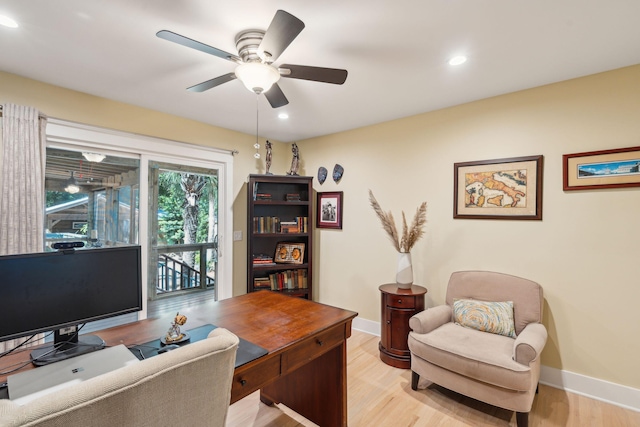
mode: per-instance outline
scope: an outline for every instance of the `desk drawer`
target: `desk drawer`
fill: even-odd
[[[415,308],[415,300],[417,299],[413,296],[389,295],[387,295],[387,303],[390,307],[399,308]]]
[[[282,373],[284,374],[293,370],[326,352],[345,341],[345,325],[340,325],[310,338],[305,340],[293,348],[282,355]]]
[[[232,400],[236,400],[249,394],[257,390],[268,382],[277,378],[280,374],[280,356],[276,356],[257,364],[257,365],[234,375],[232,385]]]

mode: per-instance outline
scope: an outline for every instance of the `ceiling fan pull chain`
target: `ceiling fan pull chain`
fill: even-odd
[[[256,148],[256,153],[254,154],[254,158],[259,159],[260,155],[259,151],[260,145],[258,141],[259,130],[258,126],[259,120],[259,115],[258,117],[259,110],[258,95],[256,92],[256,141],[254,145],[255,150]]]

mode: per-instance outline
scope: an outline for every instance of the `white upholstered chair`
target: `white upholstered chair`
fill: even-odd
[[[529,280],[500,273],[479,271],[453,272],[449,282],[446,295],[446,304],[429,309],[417,314],[410,319],[411,331],[407,342],[411,353],[412,387],[416,391],[420,376],[450,390],[489,404],[516,412],[517,426],[526,426],[537,388],[540,372],[540,356],[547,339],[547,329],[542,325],[543,291],[539,284]],[[493,333],[482,331],[488,323],[490,327],[496,327],[495,316],[508,312],[509,304],[492,304],[512,302],[512,332],[505,331],[502,323]]]
[[[0,426],[77,427],[98,427],[131,426],[139,427],[200,426],[224,427],[230,400],[232,381],[239,339],[229,331],[217,327],[210,333],[208,338],[124,367],[63,389],[56,393],[44,396],[20,406],[8,400],[0,400]]]

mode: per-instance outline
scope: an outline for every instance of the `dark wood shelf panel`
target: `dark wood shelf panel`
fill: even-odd
[[[256,205],[263,205],[284,206],[304,206],[309,205],[309,201],[283,201],[255,200],[254,203]]]
[[[304,269],[309,268],[309,263],[299,264],[290,264],[276,263],[276,265],[253,265],[253,270],[258,271],[272,271],[285,270]]]
[[[306,237],[310,234],[308,233],[263,233],[251,232],[252,236],[257,238],[264,237],[264,238],[271,237],[277,237],[279,238],[287,236],[294,237]]]

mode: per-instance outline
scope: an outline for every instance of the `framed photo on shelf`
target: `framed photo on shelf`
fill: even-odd
[[[317,197],[316,228],[342,229],[342,216],[343,192],[318,192]]]
[[[304,259],[305,243],[282,242],[277,244],[274,256],[274,262],[279,263],[302,264]]]
[[[542,220],[542,193],[543,155],[454,163],[454,218],[461,219],[495,219],[518,220]]]
[[[640,186],[640,147],[625,148],[587,152],[563,155],[563,190],[568,191],[579,190],[633,187]]]

